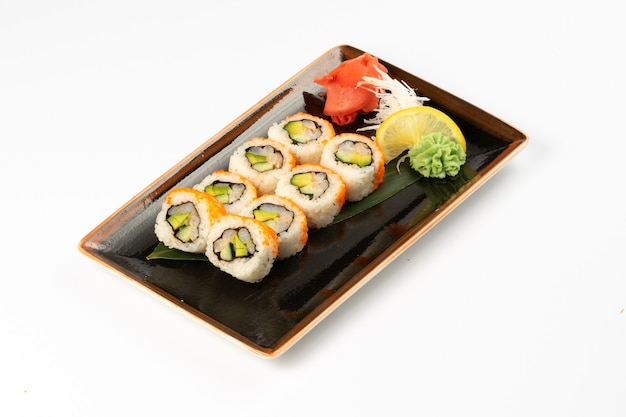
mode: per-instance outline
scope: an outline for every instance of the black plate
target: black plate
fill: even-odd
[[[404,81],[430,99],[426,104],[444,111],[455,120],[463,132],[467,143],[467,163],[458,177],[441,180],[420,180],[388,200],[361,214],[332,226],[311,232],[306,249],[294,258],[276,262],[271,272],[261,283],[251,284],[239,281],[220,271],[205,261],[145,260],[158,242],[152,230],[165,193],[176,186],[192,186],[214,170],[227,168],[229,156],[240,143],[252,137],[265,136],[270,124],[302,110],[322,117],[323,100],[318,94],[323,91],[312,79],[326,73],[345,60],[357,57],[365,52],[351,46],[343,45],[332,49],[317,59],[151,184],[82,239],[78,247],[86,255],[177,307],[257,354],[266,357],[275,357],[291,346],[324,317],[426,232],[499,169],[528,142],[523,133],[480,109],[379,58],[391,77]],[[362,118],[336,131],[353,131],[362,125]]]

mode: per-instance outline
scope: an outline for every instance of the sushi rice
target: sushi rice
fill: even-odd
[[[288,172],[295,166],[296,161],[294,156],[287,146],[279,142],[274,141],[267,138],[257,137],[248,140],[238,147],[230,158],[229,163],[228,170],[239,174],[249,179],[255,186],[259,195],[274,193],[275,188],[279,177],[283,174]]]
[[[289,147],[295,156],[297,164],[310,163],[319,163],[323,147],[328,140],[335,136],[335,130],[333,124],[322,118],[303,112],[299,112],[285,118],[281,122],[275,123],[269,128],[268,133],[269,138],[280,142]]]
[[[228,214],[215,221],[208,233],[206,250],[205,254],[211,263],[224,272],[242,281],[253,283],[259,282],[268,275],[278,254],[278,238],[273,229],[264,223],[253,218],[232,214]]]
[[[157,215],[154,228],[157,239],[170,248],[192,253],[203,253],[206,249],[206,237],[213,224],[226,213],[224,206],[213,196],[195,189],[182,187],[173,189],[166,194],[160,211]]]
[[[322,154],[320,164],[333,170],[342,177],[346,186],[346,201],[352,202],[359,201],[373,192],[382,183],[385,171],[383,151],[377,143],[364,135],[353,133],[344,133],[336,136],[325,145]]]
[[[217,170],[205,177],[200,183],[196,184],[193,188],[211,194],[224,205],[227,213],[232,214],[237,214],[246,206],[256,199],[258,195],[256,187],[250,180],[239,174],[223,170]]]
[[[331,169],[314,163],[307,163],[295,166],[291,172],[281,177],[276,187],[276,194],[291,200],[303,210],[307,218],[308,228],[320,229],[330,224],[340,211],[345,201],[346,186],[341,177]]]
[[[278,260],[288,258],[302,251],[308,240],[308,228],[306,216],[302,209],[296,204],[288,198],[272,194],[267,194],[257,198],[242,211],[242,215],[255,218],[262,221],[273,229],[277,233],[279,246]]]

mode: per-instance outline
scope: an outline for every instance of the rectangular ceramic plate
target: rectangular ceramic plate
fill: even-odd
[[[152,183],[83,238],[78,246],[82,253],[260,356],[275,357],[281,354],[339,305],[430,229],[496,172],[528,142],[523,133],[480,109],[378,57],[392,78],[402,80],[430,99],[426,104],[443,110],[457,122],[467,140],[467,162],[462,173],[453,179],[419,181],[386,201],[352,218],[320,230],[311,231],[306,249],[296,257],[276,262],[271,272],[261,283],[251,284],[239,281],[218,270],[206,261],[146,260],[147,256],[158,243],[153,228],[164,194],[176,186],[192,187],[215,169],[226,169],[229,157],[237,146],[251,137],[265,136],[270,125],[293,113],[304,111],[320,116],[323,108],[322,88],[313,82],[314,78],[325,74],[345,60],[357,57],[365,52],[351,46],[343,45],[332,49],[314,61]],[[363,123],[361,117],[352,125],[337,131],[353,131]]]

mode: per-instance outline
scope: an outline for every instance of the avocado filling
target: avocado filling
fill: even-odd
[[[293,143],[300,144],[305,144],[311,141],[317,140],[322,134],[322,129],[315,121],[308,119],[289,121],[283,128],[289,135]]]
[[[199,237],[198,226],[200,221],[198,213],[192,202],[187,202],[182,204],[170,207],[167,212],[166,220],[170,225],[174,232],[174,236],[179,240],[185,243],[193,241]]]
[[[224,261],[231,261],[238,258],[244,258],[251,257],[255,251],[255,245],[248,229],[244,227],[234,229],[228,229],[223,232],[222,236],[213,243],[213,250],[216,255],[217,253],[218,258]]]
[[[269,145],[264,146],[252,146],[246,149],[245,155],[252,168],[259,172],[264,172],[279,168],[283,165],[283,155],[273,147]]]
[[[372,162],[372,150],[367,144],[360,142],[355,142],[350,140],[346,140],[339,145],[336,153],[335,154],[336,159],[347,164],[353,164],[362,167],[369,166]]]
[[[245,191],[245,185],[240,183],[221,182],[217,181],[205,187],[205,192],[215,197],[220,203],[225,204],[229,204],[239,200]]]
[[[329,184],[327,176],[325,172],[318,172],[311,171],[294,174],[291,178],[290,183],[298,188],[299,192],[311,199],[319,198],[328,188]]]
[[[253,210],[254,218],[265,223],[273,229],[278,234],[287,230],[290,226],[294,217],[294,213],[282,206],[270,203],[263,203]]]

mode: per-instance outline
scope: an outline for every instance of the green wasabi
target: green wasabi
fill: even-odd
[[[461,145],[452,140],[447,136],[438,132],[423,136],[408,152],[411,167],[425,177],[440,178],[457,175],[461,167],[466,162],[466,154]]]

